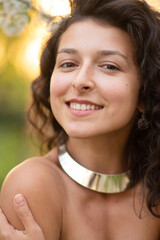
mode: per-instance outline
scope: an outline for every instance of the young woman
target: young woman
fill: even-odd
[[[2,239],[15,239],[15,233],[18,239],[24,239],[24,235],[30,239],[38,239],[55,240],[59,239],[80,240],[84,239],[137,240],[156,240],[160,239],[159,201],[160,197],[160,180],[159,176],[160,166],[160,14],[149,7],[145,1],[133,0],[74,0],[72,4],[72,12],[70,16],[63,20],[59,27],[47,43],[41,58],[41,75],[32,83],[33,104],[30,110],[31,121],[41,134],[45,135],[49,153],[42,157],[36,157],[25,161],[9,173],[3,185],[1,194],[0,205],[9,222],[15,229],[24,230],[27,224],[30,233],[26,232],[6,231],[9,237],[6,238],[1,228]],[[22,212],[19,219],[13,206],[12,200],[17,193],[22,193],[28,203],[38,227],[30,215],[33,228],[25,222]],[[1,215],[2,223],[9,228],[3,215]],[[20,204],[24,204],[23,199]],[[27,216],[29,212],[25,210]],[[21,209],[25,209],[24,205]]]

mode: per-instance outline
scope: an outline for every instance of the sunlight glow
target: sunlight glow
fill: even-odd
[[[49,34],[50,34],[47,30],[47,28],[46,23],[35,16],[35,19],[31,22],[29,27],[26,31],[26,32],[22,38],[13,43],[8,52],[8,56],[10,60],[15,66],[17,70],[21,75],[24,74],[30,78],[32,80],[39,75],[39,62],[41,50],[41,48],[46,38],[48,38]],[[61,15],[68,14],[70,10],[69,7],[69,2],[66,0],[42,0],[40,1],[36,0],[36,6],[42,9],[46,12],[51,15]]]
[[[39,63],[41,48],[42,47],[45,40],[48,36],[48,32],[46,31],[46,27],[43,23],[38,26],[35,27],[34,23],[27,32],[29,33],[23,37],[25,38],[16,41],[16,42],[12,44],[8,52],[8,56],[10,60],[15,66],[19,74],[24,74],[32,80],[39,74]]]
[[[160,10],[160,1],[158,0],[147,0],[148,4],[159,10]]]
[[[4,41],[2,37],[0,40],[0,72],[2,72],[3,71],[6,64],[6,57],[5,59],[6,49],[7,47],[6,46],[5,39]]]
[[[23,46],[21,44],[21,50],[17,56],[16,63],[17,61],[17,65],[19,65],[19,69],[18,70],[19,72],[23,72],[31,78],[35,78],[39,73],[39,54],[41,47],[41,43],[40,39],[39,39],[34,38],[29,40],[29,45],[27,41]]]
[[[70,13],[69,1],[65,0],[42,0],[40,1],[36,0],[37,6],[41,8],[46,12],[51,15],[65,15]]]

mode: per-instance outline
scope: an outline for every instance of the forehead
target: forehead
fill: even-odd
[[[89,19],[85,19],[72,24],[63,34],[61,37],[60,43],[59,44],[58,51],[63,48],[74,48],[81,52],[90,51],[99,51],[102,49],[113,50],[117,51],[116,50],[120,51],[128,57],[133,57],[133,45],[131,40],[129,34],[120,29],[120,28],[112,26],[111,25],[97,22],[95,20]]]

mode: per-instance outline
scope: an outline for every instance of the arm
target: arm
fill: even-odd
[[[59,190],[62,188],[59,186],[60,180],[58,179],[59,175],[58,176],[56,169],[49,163],[48,165],[46,160],[44,161],[40,159],[32,159],[21,164],[9,173],[9,174],[6,178],[2,188],[0,199],[0,206],[2,209],[10,224],[16,229],[20,230],[24,230],[23,224],[17,216],[15,210],[13,206],[13,199],[15,195],[21,192],[27,201],[27,202],[35,220],[42,230],[44,234],[45,240],[56,240],[60,238],[61,225],[62,217],[61,198]]]
[[[21,221],[25,229],[25,231],[19,231],[14,229],[12,225],[9,224],[4,214],[3,214],[1,208],[0,211],[0,239],[8,240],[6,239],[15,240],[45,240],[43,233],[41,229],[35,221],[31,213],[27,203],[23,197],[21,197],[23,196],[19,194],[15,196],[14,201],[14,208],[16,213],[18,217]]]

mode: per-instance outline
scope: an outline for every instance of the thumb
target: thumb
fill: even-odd
[[[34,219],[31,212],[25,199],[22,194],[17,194],[14,198],[14,206],[16,213],[18,217],[21,221],[24,226],[26,232],[29,232],[32,228],[37,226],[37,224]]]

